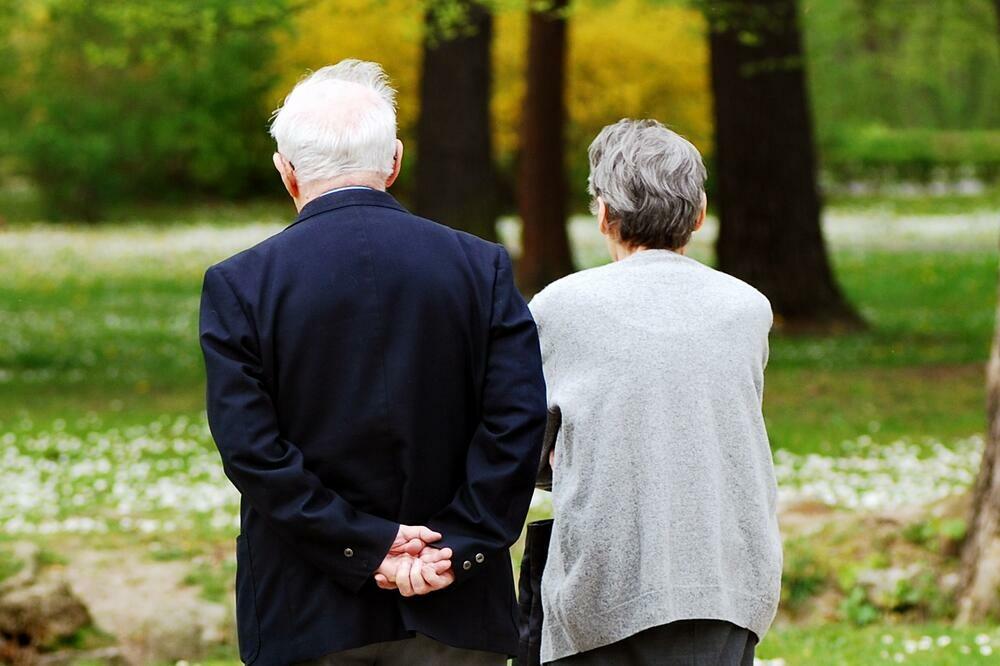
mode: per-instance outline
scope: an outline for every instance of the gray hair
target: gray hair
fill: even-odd
[[[589,148],[590,174],[588,181],[590,195],[603,199],[608,211],[608,219],[616,224],[619,237],[624,244],[639,247],[674,250],[684,247],[689,241],[701,212],[707,173],[700,154],[691,143],[656,120],[623,119],[602,129]]]
[[[292,163],[301,182],[330,179],[349,173],[368,172],[387,178],[392,172],[396,146],[396,117],[395,94],[383,69],[376,63],[350,59],[319,69],[299,82],[272,116],[270,132],[277,143],[278,152]]]

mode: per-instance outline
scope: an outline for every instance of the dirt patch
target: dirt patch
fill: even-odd
[[[140,664],[196,658],[228,639],[232,631],[230,608],[200,598],[198,588],[185,584],[185,578],[190,571],[190,563],[183,561],[158,562],[149,560],[144,553],[126,550],[104,551],[83,550],[73,553],[66,569],[73,591],[87,606],[97,627],[118,638],[123,656],[131,663]]]

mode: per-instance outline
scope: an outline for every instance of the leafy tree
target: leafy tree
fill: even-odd
[[[117,202],[208,195],[234,196],[252,194],[271,182],[268,157],[271,149],[265,130],[264,94],[273,84],[269,66],[271,37],[285,15],[284,3],[261,0],[162,0],[156,3],[73,0],[36,0],[27,7],[16,48],[21,64],[17,77],[30,83],[11,95],[24,120],[11,141],[18,165],[37,183],[50,215],[96,219]]]
[[[919,4],[908,0],[803,0],[803,26],[811,76],[811,88],[822,144],[838,129],[874,124],[902,128],[974,129],[1000,126],[1000,50],[995,37],[994,0],[941,0]]]

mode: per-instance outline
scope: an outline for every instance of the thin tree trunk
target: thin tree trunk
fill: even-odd
[[[998,307],[998,322],[987,372],[987,411],[989,430],[980,470],[975,487],[968,534],[962,551],[962,578],[959,590],[959,607],[958,620],[962,623],[978,623],[1000,615],[1000,461],[1000,352],[1000,307]]]
[[[443,28],[440,9],[445,3],[433,0],[428,5],[421,82],[421,105],[417,131],[418,155],[416,172],[415,213],[491,240],[496,240],[497,197],[491,135],[490,116],[492,15],[484,6],[473,0],[460,0],[466,16],[458,24]]]
[[[795,0],[729,0],[707,3],[710,22],[711,74],[714,103],[720,230],[716,246],[719,268],[758,287],[771,301],[778,322],[792,328],[823,328],[860,325],[860,319],[844,298],[833,277],[821,229],[812,118],[808,101],[803,54]]]
[[[518,268],[520,285],[527,292],[538,291],[550,282],[572,272],[573,265],[566,227],[568,188],[564,161],[566,112],[565,99],[567,28],[565,13],[567,0],[555,0],[547,8],[531,10],[527,59],[527,86],[523,104],[520,160],[518,178],[518,198],[522,229],[523,252]]]

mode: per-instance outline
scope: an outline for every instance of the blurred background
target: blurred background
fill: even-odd
[[[203,368],[197,341],[197,308],[205,267],[282,229],[295,215],[271,166],[268,116],[303,73],[349,56],[382,62],[399,91],[400,134],[407,148],[403,176],[393,191],[411,210],[509,245],[526,296],[564,274],[609,260],[587,209],[587,145],[602,126],[627,116],[657,118],[694,141],[709,164],[710,220],[691,247],[693,256],[752,283],[770,297],[777,316],[764,404],[779,482],[786,555],[782,605],[775,628],[758,649],[762,664],[1000,664],[1000,358],[985,372],[994,334],[1000,220],[1000,2],[985,0],[560,0],[549,2],[449,0],[0,0],[0,662],[23,664],[236,664],[232,588],[239,499],[223,475],[203,414]],[[551,511],[545,493],[538,494],[531,517]]]

